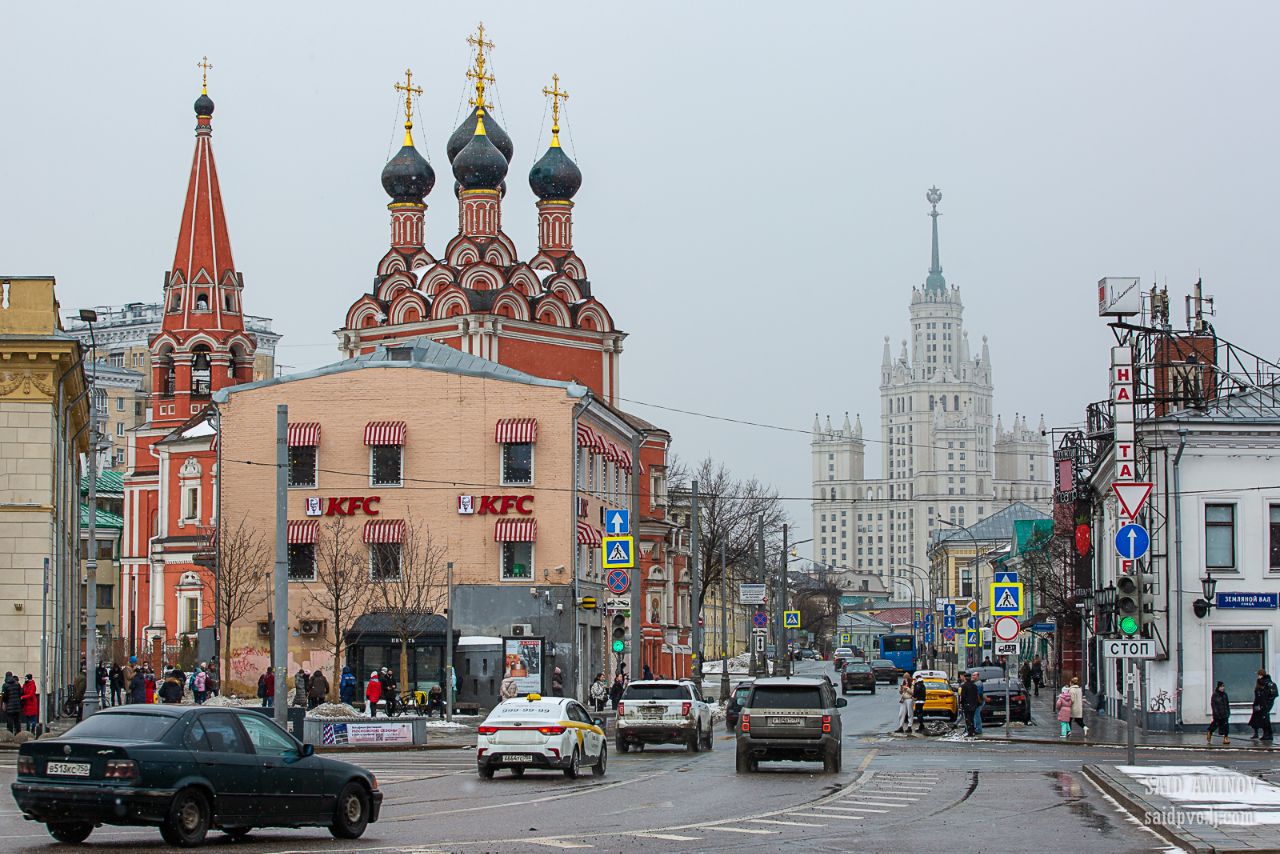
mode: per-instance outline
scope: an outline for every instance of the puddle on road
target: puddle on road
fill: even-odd
[[[1108,835],[1115,832],[1116,828],[1107,814],[1101,812],[1086,800],[1085,791],[1079,779],[1073,773],[1062,771],[1044,773],[1052,782],[1056,792],[1062,799],[1068,810],[1085,821],[1090,827],[1104,835]]]

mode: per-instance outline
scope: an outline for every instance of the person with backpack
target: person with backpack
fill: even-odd
[[[193,675],[192,681],[192,685],[195,703],[198,705],[203,705],[208,695],[208,681],[209,675],[205,664],[201,663]]]
[[[1252,739],[1267,742],[1273,742],[1273,732],[1271,720],[1271,711],[1277,697],[1278,690],[1276,684],[1263,668],[1257,672],[1257,679],[1255,687],[1252,714],[1249,724],[1253,731]]]
[[[1212,718],[1206,734],[1206,742],[1211,745],[1213,736],[1216,730],[1222,734],[1222,745],[1230,745],[1229,734],[1230,702],[1224,682],[1218,680],[1211,701]]]

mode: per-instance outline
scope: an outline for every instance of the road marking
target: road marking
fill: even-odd
[[[766,819],[749,819],[747,823],[790,826],[801,827],[825,827],[825,825],[813,823],[798,822]]]
[[[851,799],[847,802],[854,804],[863,804],[872,806],[896,808],[903,808],[909,806],[908,804],[900,803],[896,803],[880,802],[872,800]]]
[[[919,800],[919,798],[913,797],[902,797],[893,795],[889,795],[877,790],[863,790],[862,794],[868,797],[872,797],[883,800],[892,801],[914,802]]]
[[[925,794],[930,790],[907,790],[907,791],[896,789],[876,789],[872,790],[864,790],[878,795],[921,795]]]
[[[850,815],[818,814],[796,813],[791,814],[803,817],[820,817],[826,819],[849,820],[863,820],[865,816]]]
[[[529,839],[527,841],[533,844],[565,849],[592,848],[590,844],[575,842],[570,840],[550,839]]]
[[[757,835],[774,835],[780,832],[778,831],[759,829],[754,829],[731,827],[726,826],[712,825],[708,829],[724,832],[739,833]]]
[[[522,806],[553,801],[606,790],[644,781],[663,775],[660,773],[653,773],[611,783],[603,784],[579,786],[567,791],[523,801],[511,801],[489,805],[441,810],[428,813],[381,818],[385,821],[407,821],[425,819],[440,815],[484,811],[494,809],[508,809],[515,806]]]
[[[668,841],[696,841],[702,837],[680,835],[676,834],[652,832],[642,832],[631,834],[638,837],[658,839]]]
[[[870,812],[880,814],[887,812],[886,810],[868,809],[857,807],[835,806],[816,806],[811,809],[818,810],[831,810],[843,812],[847,811],[860,812]]]

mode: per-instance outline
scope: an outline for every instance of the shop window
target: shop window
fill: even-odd
[[[401,545],[398,543],[378,543],[370,545],[370,568],[372,581],[398,581],[400,576]]]
[[[316,572],[315,547],[313,543],[288,544],[287,561],[288,580],[293,581],[314,581]]]
[[[533,447],[531,443],[503,443],[502,458],[502,484],[527,484],[533,481]]]
[[[1272,571],[1280,571],[1280,505],[1269,505],[1269,566]]]
[[[403,447],[399,445],[371,445],[370,449],[371,461],[371,486],[402,486],[402,457]]]
[[[289,447],[289,487],[315,487],[317,483],[317,448],[313,445],[297,445]]]
[[[502,549],[501,580],[524,580],[532,577],[532,543],[524,542],[503,542]]]
[[[1224,682],[1228,694],[1236,703],[1251,701],[1258,670],[1265,669],[1265,632],[1260,630],[1245,631],[1212,631],[1212,678],[1207,690],[1212,691],[1218,681]]]
[[[1234,569],[1236,565],[1234,545],[1235,537],[1235,504],[1205,504],[1205,566],[1210,569]]]

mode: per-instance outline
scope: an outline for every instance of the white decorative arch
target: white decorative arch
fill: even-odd
[[[463,271],[459,279],[459,285],[465,289],[474,290],[496,290],[503,287],[503,276],[499,269],[488,264],[474,264]]]
[[[495,299],[493,306],[493,313],[509,317],[516,320],[526,321],[530,320],[529,306],[526,298],[519,294],[508,291],[501,294]],[[507,309],[505,315],[502,309]]]
[[[431,319],[442,319],[459,314],[466,314],[470,312],[470,305],[464,293],[457,289],[453,289],[444,292],[435,298],[431,306]]]
[[[569,313],[567,306],[554,296],[548,295],[538,301],[534,312],[534,316],[537,322],[566,327],[571,325]]]
[[[431,313],[426,301],[418,292],[409,290],[401,293],[392,304],[388,313],[391,324],[407,323],[427,319]],[[418,315],[416,319],[406,316],[415,308]]]

